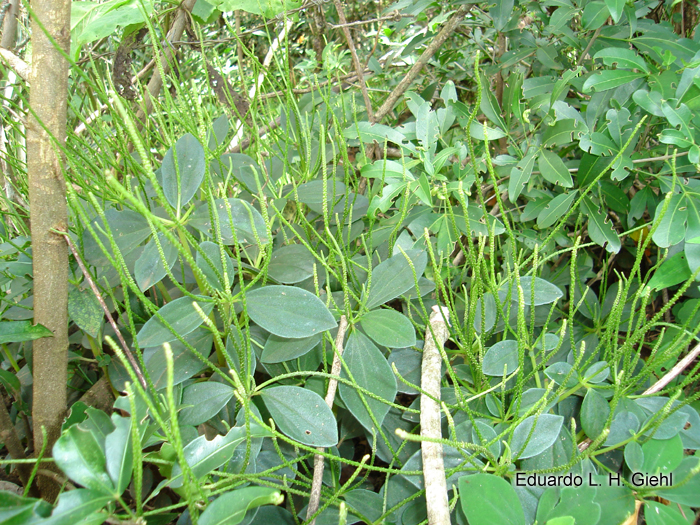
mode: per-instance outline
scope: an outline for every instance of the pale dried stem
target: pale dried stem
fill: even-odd
[[[441,350],[449,336],[449,309],[435,305],[429,319],[429,325],[426,330],[425,344],[423,349],[421,387],[425,394],[421,395],[420,412],[421,438],[442,439],[441,424],[440,395],[442,356]],[[450,514],[443,457],[443,448],[441,443],[423,440],[421,445],[426,504],[429,525],[450,525]]]
[[[324,458],[321,454],[314,455],[314,464],[312,485],[309,502],[307,509],[307,521],[319,508],[324,466]],[[332,377],[339,377],[341,370],[341,362],[340,358],[343,352],[343,341],[348,327],[347,318],[343,315],[340,319],[337,335],[335,341],[335,352],[331,370]],[[337,379],[330,378],[325,401],[328,407],[332,409],[337,389]],[[315,525],[315,518],[308,524]],[[323,448],[319,448],[318,451],[323,451]]]

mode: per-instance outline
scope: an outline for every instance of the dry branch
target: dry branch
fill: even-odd
[[[449,309],[435,305],[429,319],[423,351],[422,365],[421,386],[425,394],[421,395],[420,410],[421,438],[441,439],[440,392],[442,357],[441,350],[449,336]],[[426,504],[429,525],[450,525],[449,507],[443,458],[443,448],[441,443],[424,440],[421,444]]]

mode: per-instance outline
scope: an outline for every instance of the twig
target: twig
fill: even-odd
[[[370,123],[375,123],[375,118],[371,102],[364,79],[363,72],[364,68],[359,60],[353,40],[352,36],[349,29],[342,4],[340,0],[334,0],[334,4],[342,27],[342,31],[344,35],[351,54],[354,67],[360,86],[368,115],[368,119]]]
[[[680,361],[669,371],[653,385],[642,393],[645,395],[653,394],[660,391],[666,386],[696,359],[699,354],[700,356],[700,343],[693,350]]]
[[[397,22],[404,18],[415,18],[414,15],[403,14],[396,11],[393,14],[373,19],[363,20],[342,24],[328,24],[328,26],[334,29],[340,29],[346,27],[352,27],[386,21],[388,20]]]
[[[26,457],[24,449],[5,405],[4,400],[0,398],[0,440],[5,446],[13,459],[25,459]],[[23,485],[27,487],[31,472],[29,465],[19,464],[16,467]]]
[[[595,32],[589,41],[587,46],[579,58],[577,62],[576,66],[580,66],[591,48],[601,32],[602,26],[595,30]]]
[[[398,100],[405,92],[418,75],[423,67],[433,56],[470,10],[473,6],[473,3],[468,5],[462,5],[451,17],[428,47],[426,48],[408,73],[395,88],[381,107],[377,111],[374,116],[375,122],[379,121],[391,111]]]
[[[14,70],[23,81],[28,82],[31,68],[27,63],[14,53],[8,50],[9,49],[0,48],[0,56],[7,64],[10,68]]]
[[[140,382],[144,389],[148,388],[146,381],[131,351],[125,341],[104,300],[101,295],[89,272],[86,268],[82,260],[68,234],[64,232],[60,232],[66,241],[80,268],[89,284],[91,289],[98,300],[124,351]]]
[[[314,457],[314,464],[312,486],[309,503],[307,509],[307,519],[315,513],[316,513],[319,507],[324,467],[324,457],[317,453]],[[340,319],[337,335],[335,341],[335,352],[331,370],[331,375],[335,377],[339,376],[341,371],[341,364],[340,357],[343,352],[343,343],[346,331],[348,326],[346,317],[343,315]],[[332,409],[337,388],[337,380],[332,378],[329,383],[325,401],[328,407]],[[315,525],[315,518],[308,524]],[[318,448],[319,452],[323,451],[323,448]]]
[[[421,437],[440,440],[442,436],[441,429],[440,390],[442,357],[441,350],[449,336],[449,309],[435,305],[429,319],[423,351],[422,364],[421,387],[426,394],[421,395],[420,412]],[[429,525],[450,525],[450,515],[443,458],[442,443],[425,440],[421,444],[426,504]]]
[[[293,24],[292,19],[287,19],[284,24],[283,28],[272,43],[264,59],[261,70],[254,85],[250,89],[248,95],[248,99],[252,101],[256,95],[265,78],[267,68],[271,63],[275,53],[285,39],[288,31],[290,30]],[[241,142],[244,125],[243,121],[239,121],[238,128],[227,149],[231,151],[235,149]]]

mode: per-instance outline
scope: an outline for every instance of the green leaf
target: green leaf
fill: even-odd
[[[225,291],[224,270],[221,260],[223,247],[209,241],[204,241],[198,246],[204,255],[197,250],[196,259],[197,266],[201,269],[210,285],[215,289]],[[229,288],[232,284],[235,277],[234,270],[234,265],[230,257],[224,250],[223,255],[226,273],[228,277]],[[205,259],[204,254],[211,262],[211,264]]]
[[[651,439],[642,445],[644,460],[643,472],[651,475],[662,474],[668,474],[677,468],[683,460],[683,449],[682,440],[678,434],[672,438],[663,440],[657,439]]]
[[[639,419],[635,413],[621,409],[614,417],[610,426],[610,431],[606,440],[603,446],[613,446],[625,441],[638,432],[640,425]]]
[[[539,454],[554,444],[559,435],[564,419],[562,416],[549,414],[542,414],[538,416],[529,416],[518,425],[513,432],[513,436],[510,445],[511,450],[513,454],[513,458],[524,459],[535,456]]]
[[[543,150],[540,155],[538,161],[538,166],[543,177],[552,184],[559,185],[566,188],[569,188],[573,186],[573,181],[570,173],[561,158],[555,153],[547,150]]]
[[[671,198],[667,209],[665,213],[661,218],[658,226],[651,239],[661,248],[667,248],[676,244],[683,240],[685,236],[686,224],[688,214],[687,207],[681,194],[674,194]],[[655,214],[655,220],[659,219],[664,204],[664,200],[658,204]]]
[[[560,288],[544,279],[531,276],[521,276],[520,283],[523,293],[524,304],[528,306],[538,306],[552,303],[558,300],[564,295]],[[519,302],[519,295],[516,286],[516,281],[512,280],[505,284],[499,292],[504,298],[510,290],[510,298],[512,302]]]
[[[76,489],[61,494],[56,505],[50,516],[43,520],[35,522],[23,522],[26,523],[39,523],[42,525],[72,525],[78,523],[86,524],[93,523],[102,523],[105,519],[104,515],[94,515],[99,511],[108,505],[113,499],[112,497],[86,489]]]
[[[199,518],[198,523],[201,525],[236,525],[243,521],[247,511],[253,508],[268,504],[277,505],[281,504],[284,499],[282,495],[278,490],[266,487],[245,487],[221,495],[208,506]]]
[[[166,275],[168,270],[172,268],[177,258],[178,250],[162,233],[158,233],[158,238],[165,257],[165,262],[167,266],[167,270],[160,256],[155,240],[151,239],[146,245],[141,255],[137,260],[134,267],[134,272],[137,284],[140,290],[144,291],[161,281]]]
[[[106,468],[107,472],[115,487],[118,494],[122,494],[127,487],[131,479],[133,462],[133,450],[131,433],[132,417],[122,417],[116,414],[112,414],[111,420],[115,427],[114,431],[108,434],[105,439],[105,448]]]
[[[170,329],[155,315],[146,322],[137,335],[138,346],[145,347],[158,346],[177,339],[177,334],[184,336],[190,333],[203,323],[203,319],[193,306],[196,301],[191,297],[181,297],[170,302],[158,310],[157,314],[172,327]],[[214,303],[206,302],[207,298],[200,296],[195,296],[200,307],[204,314],[208,316],[213,309]]]
[[[585,124],[579,120],[571,118],[565,118],[557,121],[554,125],[547,127],[542,137],[543,145],[547,147],[567,145],[580,138],[582,134],[587,131]]]
[[[668,488],[664,487],[656,490],[656,494],[663,498],[678,504],[696,507],[700,506],[700,476],[697,472],[700,465],[700,459],[696,456],[691,456],[683,459],[679,467],[673,471],[673,483],[679,485],[677,486]]]
[[[635,472],[642,472],[644,461],[644,453],[642,447],[635,441],[631,441],[624,447],[624,454],[625,462],[630,471]]]
[[[326,306],[317,296],[303,289],[290,286],[282,286],[275,285],[264,287],[248,292],[246,298],[248,314],[254,322],[269,332],[280,337],[291,338],[306,338],[336,327],[337,323]]]
[[[261,362],[270,364],[283,362],[298,358],[306,354],[321,342],[321,334],[317,334],[309,337],[293,339],[270,335],[265,344],[261,357]]]
[[[593,1],[587,3],[583,11],[581,20],[584,30],[589,31],[597,29],[602,26],[606,22],[609,15],[609,12],[604,2],[600,1]]]
[[[199,188],[203,179],[205,171],[205,160],[204,149],[197,139],[192,134],[188,133],[179,139],[165,154],[161,168],[164,195],[170,205],[179,210],[190,201]]]
[[[0,322],[0,344],[29,341],[45,337],[52,337],[53,333],[41,324],[34,325],[28,319],[23,321],[4,321]]]
[[[246,427],[233,427],[225,436],[219,435],[208,441],[204,435],[198,437],[186,445],[183,452],[187,463],[191,468],[194,475],[198,480],[223,465],[229,462],[237,446],[246,440]],[[182,470],[180,464],[175,464],[169,479],[164,480],[164,484],[173,488],[180,488],[183,484]],[[270,436],[270,433],[251,421],[250,438]]]
[[[86,333],[94,338],[98,336],[101,327],[104,314],[99,302],[91,290],[81,290],[75,286],[71,286],[69,290],[68,299],[68,312],[71,319]]]
[[[405,293],[415,287],[414,272],[407,260],[410,260],[415,270],[415,279],[420,278],[427,265],[427,252],[419,250],[408,250],[405,254],[400,253],[384,261],[373,269],[371,285],[365,305],[370,310],[387,302]]]
[[[485,354],[483,359],[482,368],[483,373],[490,376],[503,377],[505,368],[505,375],[511,374],[517,369],[519,361],[518,344],[517,340],[505,340],[497,343],[489,348]]]
[[[605,428],[608,417],[610,413],[610,408],[605,398],[593,388],[590,388],[584,398],[581,408],[581,425],[587,436],[592,440],[596,439],[602,432]]]
[[[640,69],[647,73],[651,72],[644,59],[631,49],[620,47],[608,47],[600,50],[594,55],[593,59],[602,59],[605,66],[617,66],[618,68],[633,69]],[[613,3],[621,1],[624,3],[624,0],[608,0]]]
[[[650,92],[644,89],[636,90],[632,97],[635,103],[636,103],[646,111],[654,116],[665,117],[661,107],[663,101],[663,97],[662,93],[655,91]]]
[[[183,342],[177,340],[170,343],[173,361],[174,375],[173,385],[177,385],[199,373],[206,365],[186,347]],[[144,355],[147,370],[156,390],[160,390],[167,387],[167,364],[164,347],[160,346],[153,351],[148,358]],[[207,359],[212,352],[213,335],[210,331],[203,328],[199,328],[182,338]]]
[[[142,241],[152,234],[147,219],[139,213],[128,209],[121,211],[110,208],[105,212],[105,217],[114,239],[122,255],[126,255],[136,249]],[[85,259],[94,266],[105,266],[110,264],[107,256],[103,253],[94,237],[86,230],[83,238]],[[104,232],[104,225],[100,217],[96,217],[91,223],[100,241],[111,256],[112,250],[108,237]]]
[[[394,310],[383,309],[385,310],[374,310],[369,312],[362,317],[360,321],[362,327],[369,337],[373,339],[377,344],[391,348],[402,348],[414,346],[416,343],[415,330],[410,320],[402,314]]]
[[[647,286],[653,290],[661,290],[685,282],[690,278],[692,274],[690,270],[685,252],[680,252],[665,260],[662,264],[654,273]]]
[[[323,399],[316,393],[310,390],[293,386],[281,386],[263,389],[260,393],[262,399],[280,431],[289,437],[303,444],[315,447],[328,447],[335,446],[338,442],[337,422],[332,412]]]
[[[623,13],[626,4],[626,0],[605,0],[605,5],[607,6],[611,16],[615,24],[618,23]]]
[[[228,199],[218,199],[214,201],[214,212],[220,230],[222,242],[228,246],[234,243],[233,233],[234,229],[238,243],[256,244],[255,232],[263,245],[268,242],[265,223],[260,213],[250,204],[240,199],[230,198]],[[215,228],[216,221],[213,226],[208,204],[202,204],[194,212],[187,224],[196,228],[216,240]]]
[[[372,143],[376,140],[382,148],[386,142],[391,142],[411,153],[416,153],[415,146],[408,141],[404,134],[397,130],[388,126],[380,124],[371,124],[365,121],[361,121],[347,128],[343,133],[344,137],[350,139],[358,139],[363,143]]]
[[[570,193],[566,193],[559,195],[550,201],[538,216],[537,223],[539,228],[547,228],[555,223],[559,219],[565,215],[569,210],[574,200],[578,193],[578,189]]]
[[[644,512],[645,522],[649,525],[688,525],[688,520],[675,508],[653,501],[646,501],[644,504]]]
[[[591,75],[585,82],[583,86],[583,92],[586,93],[592,90],[596,92],[600,92],[613,89],[632,82],[637,79],[645,76],[645,73],[638,73],[630,71],[617,69],[619,70],[607,70]]]
[[[180,412],[178,417],[180,424],[185,425],[197,426],[207,421],[216,415],[228,402],[234,395],[234,389],[228,384],[211,381],[206,381],[190,385],[185,388],[183,393],[182,404],[183,408]]]
[[[304,245],[298,244],[295,244],[279,248],[273,251],[268,266],[268,275],[277,281],[284,284],[294,284],[300,282],[313,276],[313,270],[315,261],[314,257]]]
[[[554,363],[546,368],[544,371],[545,375],[555,383],[560,385],[564,384],[565,388],[573,388],[578,382],[575,374],[570,374],[572,367],[572,365],[564,361],[560,361]]]
[[[499,128],[489,127],[475,120],[470,125],[470,135],[473,140],[483,141],[487,139],[490,141],[499,139],[505,137],[506,133]]]
[[[370,391],[380,398],[390,402],[394,401],[397,392],[396,381],[393,373],[386,359],[379,349],[363,334],[357,330],[353,330],[346,343],[344,357],[347,367],[355,382],[358,386]],[[349,385],[342,383],[339,386],[339,393],[343,402],[355,418],[367,429],[371,432],[375,426],[356,389]],[[386,404],[362,394],[378,424],[381,425],[390,407]],[[344,367],[340,377],[350,378]]]
[[[579,487],[568,487],[560,488],[556,487],[548,488],[541,497],[537,510],[536,518],[538,523],[546,523],[555,518],[571,516],[575,519],[576,525],[596,525],[601,517],[601,506],[594,500],[598,488],[584,485]]]
[[[506,25],[510,19],[514,8],[514,0],[496,0],[495,4],[490,8],[489,13],[491,15],[494,22],[494,27],[497,31],[501,31]]]
[[[606,251],[613,253],[618,253],[621,247],[621,242],[617,233],[608,218],[606,213],[602,212],[599,207],[595,205],[589,197],[585,197],[582,202],[581,211],[588,216],[589,220],[588,225],[588,232],[592,241],[601,246],[605,247]]]
[[[617,152],[618,149],[616,144],[606,134],[598,132],[593,132],[582,135],[579,145],[582,150],[597,156],[599,155],[606,156],[610,156]]]
[[[495,523],[506,525],[526,525],[525,516],[519,499],[512,485],[499,476],[487,473],[478,473],[470,476],[463,476],[459,478],[459,490],[461,506],[464,513],[468,520],[470,525],[491,525]]]
[[[511,171],[511,175],[508,188],[508,194],[510,202],[515,202],[521,193],[525,185],[529,180],[531,176],[537,156],[537,150],[533,148],[527,151],[528,152]]]
[[[53,448],[53,455],[55,462],[67,476],[77,483],[89,489],[105,494],[116,496],[121,495],[116,490],[114,484],[106,470],[106,462],[104,446],[104,441],[100,442],[94,431],[84,429],[79,424],[68,429],[56,442]]]

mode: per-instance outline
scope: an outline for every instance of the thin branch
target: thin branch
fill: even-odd
[[[74,256],[90,287],[100,304],[122,347],[140,382],[144,389],[148,388],[147,384],[138,364],[123,337],[107,306],[89,272],[85,266],[73,243],[68,234],[64,232],[59,232],[64,238]]]
[[[458,10],[451,17],[431,43],[423,52],[406,76],[401,81],[392,92],[384,103],[375,114],[375,122],[379,121],[391,111],[398,100],[410,86],[422,69],[456,28],[473,6],[473,4],[459,6]]]
[[[579,58],[576,65],[580,66],[590,50],[596,40],[601,32],[602,26],[595,30],[595,32],[589,41],[587,46]]]
[[[23,81],[28,82],[31,68],[27,63],[14,53],[8,50],[9,49],[0,48],[0,58],[2,58],[12,70],[14,70]]]
[[[660,391],[666,386],[694,361],[700,353],[700,343],[693,350],[680,361],[669,371],[653,385],[642,393],[645,395],[653,394]]]
[[[349,29],[342,4],[340,0],[334,0],[334,3],[349,50],[350,50],[354,67],[360,86],[368,115],[368,119],[370,123],[374,123],[376,121],[371,102],[367,89],[363,74],[364,68],[359,60],[353,40],[352,36]]]
[[[422,364],[421,387],[426,394],[421,395],[420,410],[421,437],[438,440],[442,438],[441,424],[440,395],[442,356],[441,350],[449,336],[449,308],[434,305],[429,319],[423,351]],[[429,525],[450,525],[450,514],[443,457],[442,443],[424,440],[421,445],[426,504]]]
[[[396,11],[393,14],[386,16],[378,18],[366,20],[362,20],[343,24],[328,24],[328,26],[334,29],[340,29],[346,27],[352,27],[386,21],[393,21],[397,22],[404,18],[415,18],[414,15],[403,14]]]
[[[319,507],[324,467],[324,457],[318,454],[314,456],[314,464],[312,486],[309,503],[307,509],[307,520],[311,516],[316,513]],[[348,325],[346,317],[343,315],[340,319],[337,335],[335,341],[335,352],[331,370],[331,375],[335,377],[339,376],[341,371],[341,363],[340,358],[343,352],[343,342]],[[328,407],[332,409],[337,389],[337,379],[330,379],[326,396],[325,401]],[[315,518],[308,524],[315,525]],[[323,448],[317,449],[322,452]]]

